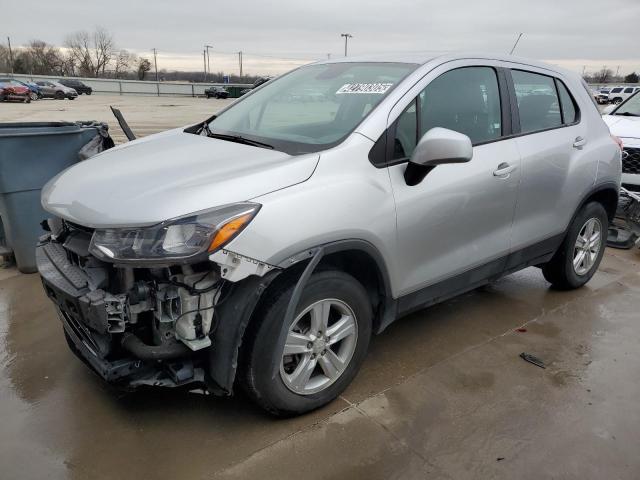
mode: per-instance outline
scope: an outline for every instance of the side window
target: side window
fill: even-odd
[[[442,127],[468,135],[474,145],[500,138],[502,134],[501,107],[497,75],[492,67],[465,67],[446,72],[431,82],[406,109],[396,122],[393,150],[393,159],[409,158],[419,139],[431,128]]]
[[[557,80],[557,84],[562,111],[563,124],[571,124],[577,121],[578,119],[577,111],[575,102],[573,98],[566,87],[561,81]]]
[[[414,99],[397,120],[393,148],[392,160],[400,159],[410,157],[416,146],[418,138],[417,117],[417,101]]]
[[[630,87],[626,88],[625,87],[624,93],[632,93],[634,92],[634,88]]]
[[[517,70],[511,71],[517,99],[520,121],[521,133],[527,133],[561,126],[562,122],[559,103],[553,77]]]

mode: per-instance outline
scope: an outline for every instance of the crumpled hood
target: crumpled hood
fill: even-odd
[[[640,139],[640,117],[629,117],[618,115],[604,115],[602,118],[609,127],[611,133],[616,136],[621,138]],[[640,143],[639,141],[633,143]]]
[[[246,200],[305,181],[312,175],[319,158],[318,154],[291,156],[282,152],[225,141],[187,133],[177,129],[144,138],[111,149],[67,169],[49,181],[42,190],[42,205],[48,212],[84,226],[101,227],[144,226],[218,206]]]

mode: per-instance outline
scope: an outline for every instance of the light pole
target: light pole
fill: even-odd
[[[214,47],[210,45],[205,45],[207,61],[207,69],[210,75],[210,62],[209,49]]]
[[[243,74],[243,52],[241,51],[238,52],[239,60],[239,66],[240,78],[242,78]]]
[[[346,58],[347,54],[348,44],[348,39],[353,37],[351,34],[347,33],[343,33],[339,36],[344,37],[345,41],[345,51],[344,55]]]
[[[159,80],[158,78],[157,59],[157,52],[156,48],[153,48],[154,58],[154,62],[155,72],[156,82],[160,81]]]

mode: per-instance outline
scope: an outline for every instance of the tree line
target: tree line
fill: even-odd
[[[634,84],[640,82],[640,77],[635,71],[624,76],[614,74],[613,70],[603,67],[602,69],[596,72],[584,75],[584,78],[587,83],[603,84],[610,83],[629,83]]]
[[[65,40],[62,48],[53,45],[41,40],[31,40],[28,45],[9,50],[7,45],[0,44],[0,72],[21,74],[95,78],[134,79],[140,80],[155,79],[155,74],[149,75],[153,67],[150,59],[141,57],[125,49],[117,48],[114,38],[106,29],[99,27],[91,32],[79,31],[69,35]],[[175,71],[169,72],[164,69],[158,72],[160,80],[181,80],[195,82],[204,82],[203,72],[183,72]],[[233,83],[252,83],[257,77],[250,75],[237,76],[232,74],[229,80]],[[208,82],[223,82],[223,72],[218,72],[207,75]]]

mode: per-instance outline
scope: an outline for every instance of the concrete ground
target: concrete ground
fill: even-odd
[[[404,318],[373,340],[367,360],[353,383],[339,399],[315,413],[289,420],[273,420],[242,397],[216,398],[182,392],[152,389],[127,395],[111,390],[68,351],[53,306],[45,297],[37,275],[24,275],[11,268],[0,271],[0,479],[203,479],[222,478],[459,479],[640,479],[640,321],[640,251],[608,250],[598,273],[586,287],[572,292],[551,291],[535,267],[507,277],[497,283]],[[136,133],[146,133],[195,122],[215,112],[225,102],[193,98],[109,97],[96,95],[75,100],[0,105],[0,121],[62,120],[97,119],[114,123],[107,105],[120,107]],[[544,370],[518,358],[521,352],[535,354],[548,366]]]
[[[75,100],[65,100],[43,99],[28,104],[12,102],[0,103],[0,122],[69,121],[95,120],[108,123],[112,137],[116,143],[122,143],[127,140],[108,106],[120,109],[135,135],[140,137],[172,128],[193,124],[206,119],[234,100],[229,100],[183,97],[129,96],[95,94],[90,96],[82,95]]]
[[[342,397],[319,411],[291,420],[272,419],[242,398],[221,398],[157,389],[124,395],[111,390],[68,351],[53,307],[45,297],[37,275],[24,275],[10,269],[0,270],[0,456],[3,479],[152,479],[269,478],[411,479],[418,478],[469,479],[489,478],[520,479],[635,479],[640,477],[640,321],[640,252],[608,250],[598,274],[586,287],[572,292],[552,291],[535,267],[510,276],[494,284],[402,319],[373,340],[364,368]],[[542,369],[518,358],[523,351],[543,359],[548,368]]]

